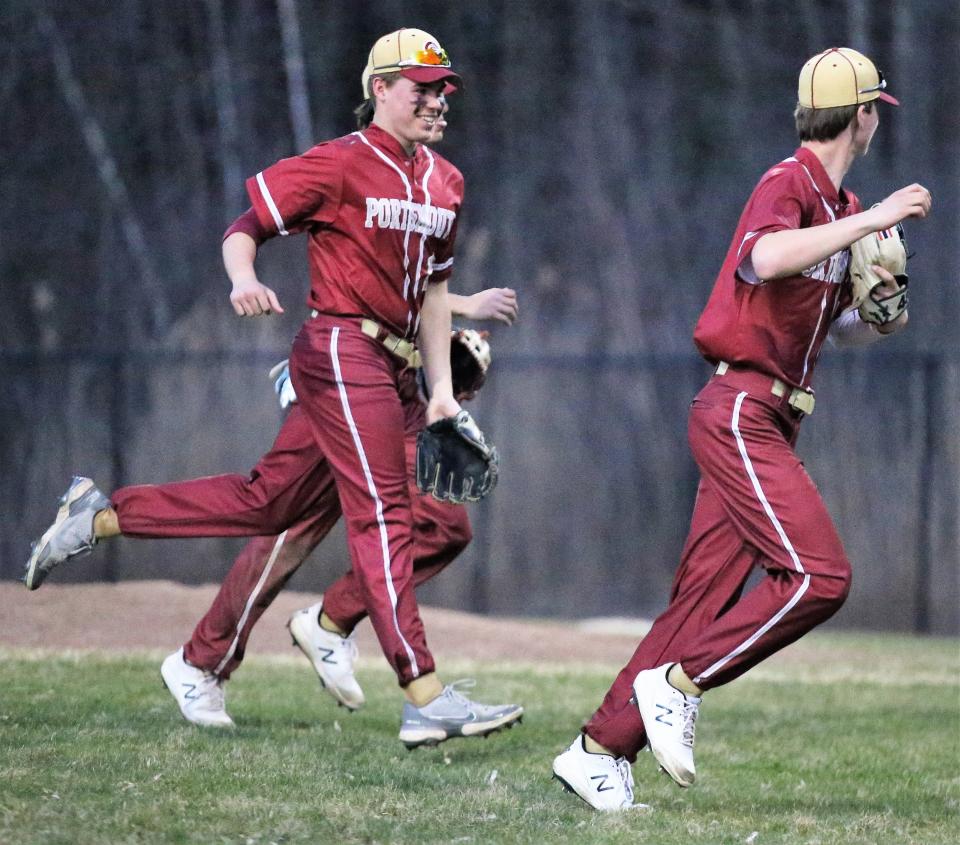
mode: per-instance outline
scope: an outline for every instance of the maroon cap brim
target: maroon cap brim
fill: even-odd
[[[899,100],[883,91],[878,92],[879,99],[894,106],[900,106]]]
[[[454,90],[462,90],[463,84],[460,76],[447,67],[416,66],[402,68],[400,72],[404,77],[420,83],[431,83],[443,80],[447,83],[443,93],[450,93]]]

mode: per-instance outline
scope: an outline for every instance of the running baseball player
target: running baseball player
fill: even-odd
[[[289,377],[289,369],[284,362],[271,372],[281,405],[294,418],[285,424],[286,451],[300,452],[303,464],[315,464],[316,508],[278,537],[254,537],[236,558],[209,610],[198,623],[185,646],[165,658],[160,672],[185,719],[200,726],[229,727],[234,724],[226,709],[224,684],[243,661],[246,643],[256,623],[295,572],[329,532],[341,514],[330,470],[299,410],[292,410],[297,398]],[[317,673],[322,687],[339,705],[356,711],[366,700],[353,670],[358,656],[355,628],[367,616],[363,595],[351,570],[327,589],[321,601],[294,614],[287,623],[294,643],[301,649]],[[472,535],[466,510],[421,494],[410,481],[410,494],[414,517],[413,583],[415,588],[441,572],[468,544]],[[511,288],[491,288],[470,296],[448,295],[453,315],[473,320],[496,320],[511,326],[518,316],[517,296]],[[473,331],[455,333],[454,346],[469,353],[457,357],[453,345],[451,362],[464,360],[463,372],[454,371],[454,386],[459,401],[472,397],[488,365],[489,353],[486,343]],[[246,232],[260,245],[271,235],[260,228],[252,209],[228,229],[227,236],[238,229]],[[446,125],[446,102],[428,143],[441,142]],[[366,101],[358,111],[358,128],[366,129],[371,118]],[[413,464],[412,442],[408,446],[408,460]]]
[[[318,463],[318,482],[321,468],[326,466],[326,480],[318,484],[317,508],[278,537],[257,537],[250,540],[235,560],[210,608],[198,623],[186,645],[166,658],[160,672],[186,720],[202,726],[229,727],[234,724],[226,709],[224,684],[243,661],[246,643],[254,626],[298,568],[324,539],[340,515],[339,499],[330,493],[334,485],[328,467],[302,422],[292,427],[300,431],[304,460]],[[351,570],[327,589],[321,601],[295,613],[287,623],[294,643],[301,649],[317,673],[323,688],[338,704],[354,711],[366,701],[355,675],[357,625],[367,616],[363,595]],[[472,534],[465,509],[435,499],[416,490],[411,477],[411,500],[415,514],[413,580],[415,589],[439,573],[469,544]],[[450,296],[453,313],[473,319],[499,319],[510,324],[517,314],[515,293],[508,289],[489,289],[471,297]],[[278,371],[274,385],[283,407],[299,417],[287,366]],[[477,391],[477,380],[458,385],[455,371],[454,387],[461,402]],[[464,338],[486,355],[486,343],[472,330]],[[469,377],[483,372],[480,365]]]
[[[424,146],[443,109],[442,97],[462,84],[437,40],[422,30],[402,29],[380,38],[371,50],[362,79],[365,99],[372,100],[373,121],[367,129],[321,144],[302,155],[280,161],[247,180],[247,188],[259,226],[273,235],[307,232],[311,285],[308,302],[315,315],[303,325],[293,344],[289,363],[300,423],[308,429],[330,468],[346,522],[353,571],[377,637],[405,695],[399,739],[409,747],[443,741],[453,736],[480,736],[518,722],[524,710],[518,705],[482,705],[438,680],[414,594],[414,511],[409,488],[409,448],[423,424],[458,415],[462,409],[453,396],[450,369],[450,309],[447,290],[462,194],[462,176],[450,163]],[[98,540],[113,536],[279,536],[306,514],[302,506],[316,495],[315,478],[279,437],[267,460],[261,460],[250,477],[224,476],[178,483],[121,488],[108,500],[89,479],[77,479],[63,497],[57,519],[33,549],[25,580],[34,589],[58,563],[90,550]],[[275,293],[256,277],[256,240],[244,231],[233,231],[223,242],[224,265],[233,286],[230,298],[237,315],[256,316],[283,311]],[[429,402],[424,416],[412,363],[422,360]]]
[[[835,614],[850,590],[850,564],[820,494],[793,450],[802,418],[814,412],[813,371],[829,331],[839,344],[871,342],[907,324],[902,282],[881,265],[871,268],[882,281],[881,299],[898,298],[885,317],[856,303],[848,271],[852,244],[890,231],[906,218],[923,218],[930,212],[931,194],[917,183],[903,188],[867,211],[841,183],[853,160],[866,154],[880,118],[880,102],[897,105],[872,60],[849,48],[833,48],[811,58],[801,70],[795,120],[801,144],[794,154],[767,170],[749,198],[694,336],[698,349],[716,370],[692,403],[688,437],[702,476],[689,532],[666,611],[658,618],[581,733],[552,763],[555,776],[596,810],[618,810],[633,806],[632,762],[647,743],[661,767],[681,787],[695,782],[694,731],[703,692],[731,681]],[[760,565],[766,577],[746,595],[741,594],[748,577]]]

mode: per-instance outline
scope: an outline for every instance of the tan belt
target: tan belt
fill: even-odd
[[[743,371],[731,370],[731,366],[726,361],[721,361],[716,368],[716,375],[722,376],[730,370],[755,377],[760,377],[763,384],[768,385],[771,393],[779,398],[786,398],[786,403],[793,409],[806,415],[812,414],[815,406],[815,398],[812,392],[798,388],[789,388],[782,380],[775,378],[770,378],[754,371]]]
[[[366,335],[379,341],[392,353],[405,360],[410,368],[417,368],[421,366],[421,356],[413,342],[397,336],[373,320],[364,318],[361,323],[361,331]]]

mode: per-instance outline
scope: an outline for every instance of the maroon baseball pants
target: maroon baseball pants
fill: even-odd
[[[304,415],[295,404],[290,411],[296,429],[306,436],[302,441],[305,459],[316,459],[326,478],[309,515],[278,536],[252,538],[235,560],[210,608],[197,625],[184,649],[185,658],[193,665],[208,670],[226,680],[243,660],[246,644],[254,626],[294,573],[324,539],[341,515],[340,504],[329,468],[313,439]],[[472,533],[466,509],[437,501],[430,496],[419,493],[411,475],[409,482],[414,519],[413,582],[415,588],[439,573],[470,543]],[[350,631],[367,616],[362,590],[355,574],[350,570],[324,592],[323,609],[342,630]],[[416,440],[407,438],[407,460],[413,465]]]
[[[248,476],[224,475],[167,484],[121,488],[111,496],[122,532],[127,536],[168,537],[286,535],[291,543],[286,558],[281,544],[267,577],[274,595],[292,571],[292,561],[304,557],[311,538],[322,538],[339,516],[331,507],[338,500],[346,516],[353,571],[325,594],[325,609],[334,621],[348,629],[368,612],[380,643],[402,684],[434,669],[412,589],[442,569],[470,541],[469,523],[464,509],[438,504],[410,489],[416,436],[425,421],[414,374],[378,342],[360,333],[359,320],[322,317],[306,322],[295,343],[290,366],[300,402],[288,416],[272,449]],[[244,594],[242,618],[257,568],[253,562],[231,582],[230,617]],[[254,590],[270,561],[275,539],[254,580]],[[211,628],[211,638],[228,636]],[[209,660],[193,655],[205,669]],[[255,614],[256,596],[247,614]],[[414,525],[423,532],[413,538]]]
[[[837,532],[816,487],[793,450],[800,420],[785,402],[769,392],[772,380],[758,373],[729,371],[711,379],[690,405],[689,442],[702,474],[691,524],[666,611],[658,617],[584,729],[598,743],[632,761],[647,742],[644,727],[633,697],[633,681],[640,671],[676,661],[702,690],[726,684],[830,617],[843,604],[850,587],[850,567]],[[756,565],[764,569],[764,578],[744,596],[744,585]]]

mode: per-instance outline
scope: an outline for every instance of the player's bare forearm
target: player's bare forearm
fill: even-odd
[[[232,285],[230,300],[235,312],[240,316],[256,316],[273,313],[284,313],[273,290],[260,283],[255,270],[254,264],[257,252],[256,242],[248,235],[242,232],[234,232],[223,241],[222,250],[224,266]]]
[[[781,230],[762,235],[753,247],[750,258],[757,277],[763,280],[771,280],[794,275],[816,265],[830,256],[848,247],[855,241],[872,232],[890,228],[908,217],[924,218],[929,213],[931,205],[930,193],[920,185],[911,185],[896,192],[871,209],[826,224],[806,228]]]
[[[474,320],[496,320],[511,326],[518,316],[518,305],[516,292],[509,288],[489,288],[469,296],[448,293],[448,299],[452,314]]]
[[[450,357],[451,312],[446,282],[428,284],[421,312],[418,345],[422,359],[424,374],[430,399],[427,411],[427,424],[441,418],[455,415],[461,408],[453,396]]]

